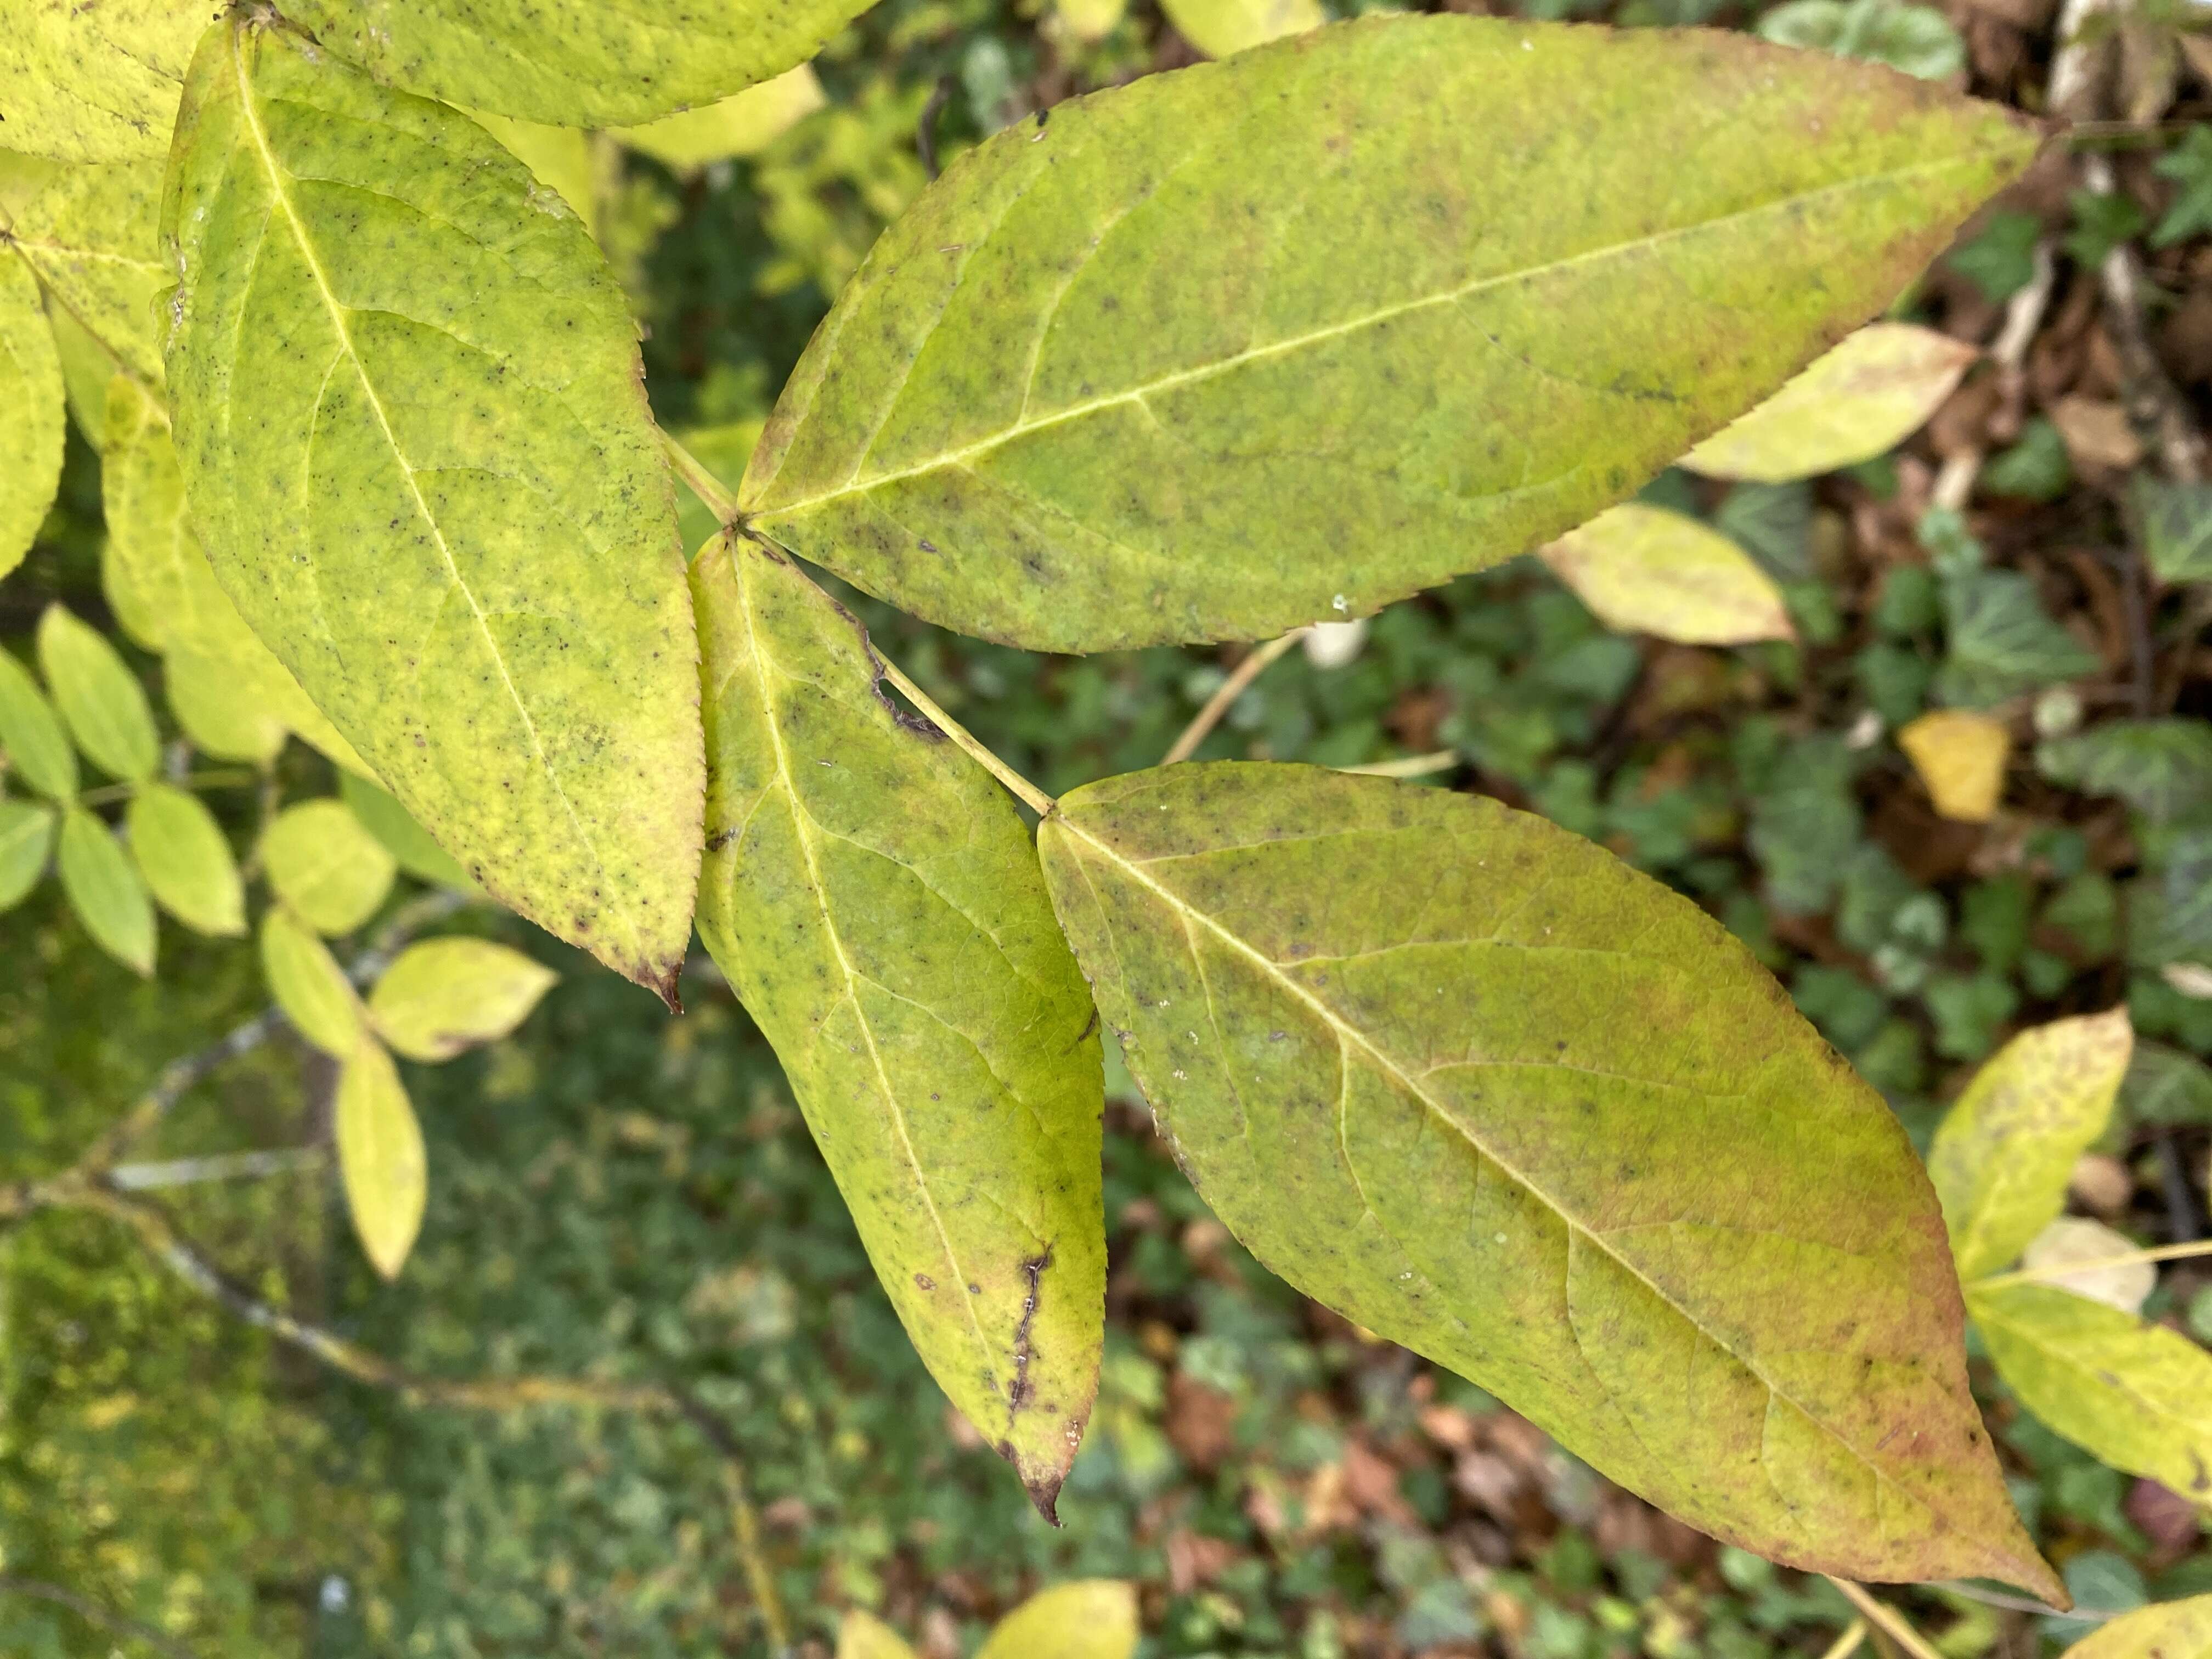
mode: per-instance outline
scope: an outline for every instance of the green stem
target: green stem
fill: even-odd
[[[737,525],[741,516],[737,498],[710,470],[672,434],[661,428],[659,436],[677,475],[725,527]]]
[[[2212,1238],[2133,1251],[2090,1261],[2054,1262],[2033,1267],[2025,1267],[1978,1279],[1969,1288],[1985,1288],[2018,1283],[2049,1282],[2066,1279],[2076,1275],[2114,1267],[2212,1255]]]
[[[1162,766],[1185,761],[1196,750],[1240,696],[1264,670],[1297,643],[1308,632],[1303,626],[1249,652],[1235,667],[1179,736],[1162,759]]]
[[[247,769],[225,769],[191,775],[168,781],[175,787],[193,790],[232,787],[253,781],[258,775]],[[92,789],[77,797],[77,805],[89,807],[131,799],[141,786],[134,782],[122,782]]]

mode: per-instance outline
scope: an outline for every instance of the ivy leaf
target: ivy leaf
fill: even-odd
[[[2164,581],[2178,583],[2212,581],[2212,484],[2166,483],[2139,474],[2136,486],[2136,504],[2142,521],[2146,555],[2154,574]]]
[[[159,762],[159,738],[142,685],[112,643],[58,603],[48,605],[40,620],[35,638],[41,671],[64,720],[79,748],[101,768],[119,779],[142,782],[152,775]]]
[[[2106,721],[2075,735],[2044,742],[2037,749],[2038,767],[2050,781],[2092,794],[2116,795],[2154,823],[2172,823],[2212,809],[2212,728],[2198,719],[2166,718]]]
[[[2099,659],[2045,611],[2031,579],[2018,571],[1978,569],[1960,571],[1944,580],[1942,594],[1947,629],[1947,655],[1937,681],[1938,694],[1948,703],[1987,707],[2026,690],[2089,673],[2100,666]]]
[[[1936,1131],[1927,1166],[1942,1204],[1959,1274],[1970,1282],[2005,1268],[2063,1207],[2067,1182],[2080,1156],[2104,1129],[2129,1064],[2134,1036],[2124,1006],[2103,1014],[2062,1019],[2023,1032],[1981,1067]]]
[[[192,526],[166,410],[125,375],[118,374],[106,389],[101,473],[103,507],[109,531],[107,552],[117,583],[135,596],[125,605],[149,648],[163,651],[172,708],[197,744],[220,757],[266,762],[280,750],[286,730],[293,731],[347,770],[362,771],[367,766],[246,622],[219,583]]]
[[[204,0],[103,0],[96,6],[80,0],[31,0],[11,9],[5,31],[0,31],[0,85],[8,88],[5,127],[9,148],[66,161],[94,162],[158,159],[167,154],[186,64],[211,12]]]
[[[2117,1468],[2156,1480],[2199,1504],[2212,1499],[2212,1355],[2173,1331],[2093,1299],[2045,1285],[2014,1283],[1967,1287],[1967,1306],[2000,1374],[2029,1412],[2054,1431]]]
[[[1669,641],[1696,644],[1730,644],[1795,637],[1780,591],[1754,561],[1735,543],[1695,520],[1665,509],[1632,503],[1612,508],[1539,550],[1543,561],[1611,629],[1647,633]]]
[[[426,1157],[420,1126],[390,1055],[374,1038],[363,1034],[343,1066],[336,1095],[335,1134],[343,1183],[356,1233],[374,1268],[386,1280],[395,1279],[417,1238],[427,1201]]]
[[[2212,830],[2191,830],[2175,833],[2147,848],[2146,872],[2126,884],[2127,956],[2133,966],[2160,969],[2173,963],[2212,963]]]
[[[163,377],[154,300],[169,278],[159,258],[158,221],[162,173],[157,162],[113,166],[79,166],[63,170],[16,214],[9,243],[63,312],[99,345],[106,362],[102,380],[118,365],[146,386],[159,387]]]
[[[0,577],[16,568],[30,549],[55,499],[64,453],[65,404],[60,365],[36,280],[21,263],[0,253],[0,405],[9,412],[0,426]]]
[[[27,895],[43,872],[53,837],[56,814],[49,807],[16,800],[0,799],[0,913],[14,907]]]
[[[351,1055],[367,1036],[364,1013],[349,978],[316,933],[282,904],[270,908],[260,927],[259,946],[264,974],[276,1005],[307,1041],[341,1060]]]
[[[1756,29],[1761,38],[1790,46],[1820,50],[1880,63],[1922,79],[1938,80],[1962,72],[1967,64],[1964,39],[1944,15],[1934,7],[1879,0],[1791,0],[1760,16]]]
[[[2157,1043],[2138,1042],[2122,1089],[2121,1102],[2135,1122],[2153,1125],[2212,1125],[2212,1070],[2190,1054]]]
[[[152,975],[156,953],[156,922],[143,881],[131,860],[105,823],[92,812],[72,806],[63,814],[56,861],[61,884],[73,910],[99,947],[144,977]]]
[[[827,100],[812,66],[803,64],[706,106],[671,115],[645,125],[617,129],[615,136],[629,147],[647,155],[679,173],[694,173],[714,162],[755,155],[804,118],[826,106]]]
[[[1706,476],[1778,483],[1832,471],[1884,454],[1924,423],[1948,398],[1979,353],[1977,348],[1929,329],[1905,324],[1880,323],[1858,330],[1760,404],[1691,451],[1681,465]]]
[[[349,774],[339,779],[341,799],[361,823],[391,854],[400,869],[424,881],[466,894],[479,890],[459,865],[413,819],[397,799],[371,782]]]
[[[2143,1607],[2109,1621],[2065,1650],[2062,1659],[2199,1659],[2212,1648],[2212,1595]]]
[[[380,978],[369,999],[369,1016],[380,1036],[401,1055],[424,1062],[447,1061],[471,1047],[501,1039],[519,1026],[556,981],[557,975],[520,952],[488,940],[453,936],[411,945]]]
[[[1621,498],[1893,298],[1975,204],[2024,166],[2038,141],[2009,117],[1863,65],[1774,49],[1740,36],[1612,32],[1460,15],[1364,18],[1069,101],[969,151],[884,235],[810,343],[739,489],[754,527],[917,616],[1018,646],[1067,651],[1273,635],[1295,623],[1340,619],[1550,539]]]
[[[1089,1580],[1064,1583],[1045,1589],[1018,1606],[1000,1622],[979,1650],[975,1659],[1131,1659],[1140,1636],[1133,1586],[1119,1580]]]
[[[524,119],[573,126],[611,127],[647,121],[722,98],[805,63],[866,7],[866,0],[719,0],[714,5],[637,9],[564,0],[294,0],[286,15],[311,32],[320,44],[359,63],[379,79],[414,93]]]
[[[896,1632],[865,1611],[855,1608],[845,1612],[839,1627],[836,1659],[915,1659],[913,1649]]]
[[[179,921],[204,935],[234,937],[246,933],[243,884],[229,845],[214,816],[199,798],[165,783],[147,783],[136,791],[125,814],[131,851],[155,902]]]
[[[76,755],[58,714],[31,673],[11,653],[0,649],[0,750],[10,768],[35,789],[53,799],[65,801],[75,796],[79,780]]]
[[[1223,58],[1279,38],[1311,31],[1329,21],[1318,0],[1163,0],[1162,9],[1179,35],[1208,58]]]
[[[1042,826],[1039,842],[1055,907],[1164,1133],[1215,1213],[1274,1272],[1351,1319],[1468,1375],[1613,1479],[1716,1536],[1795,1565],[1879,1581],[1986,1575],[2061,1594],[2016,1522],[1966,1384],[1955,1280],[1921,1167],[1895,1120],[1717,921],[1585,841],[1487,799],[1298,766],[1191,763],[1108,780],[1071,793]]]
[[[1104,1261],[1100,1168],[1103,1073],[1091,1001],[1054,921],[1030,844],[1011,802],[980,769],[935,732],[906,722],[878,692],[876,663],[857,624],[781,559],[726,538],[708,544],[691,573],[702,635],[710,769],[710,848],[699,895],[702,937],[778,1054],[890,1300],[939,1387],[1014,1468],[1048,1518],[1090,1412],[1102,1352]]]
[[[295,804],[280,813],[262,837],[261,856],[272,890],[307,922],[327,936],[349,933],[370,918],[388,895],[397,871],[393,856],[338,799],[327,798]]]
[[[2173,180],[2179,187],[2175,198],[2149,238],[2152,247],[2163,248],[2212,228],[2212,125],[2192,125],[2182,143],[2160,159],[2154,169],[2160,176]]]
[[[603,260],[569,209],[478,125],[458,112],[379,87],[288,32],[245,21],[212,32],[195,60],[164,222],[180,275],[167,360],[191,508],[227,592],[383,783],[493,896],[669,998],[689,939],[703,787],[694,634],[675,532],[674,495],[641,394],[635,326]]]

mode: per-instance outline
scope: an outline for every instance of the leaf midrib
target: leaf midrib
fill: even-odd
[[[787,799],[817,914],[845,983],[845,998],[860,1030],[902,1152],[953,1275],[952,1292],[958,1297],[990,1375],[995,1375],[995,1351],[983,1329],[967,1288],[969,1279],[951,1240],[911,1137],[902,1102],[891,1081],[859,992],[861,975],[849,959],[821,876],[812,817],[800,799],[785,743],[769,671],[784,675],[766,653],[757,623],[747,560],[758,555],[732,546],[727,550],[744,619],[749,657],[752,664],[763,722],[768,728],[777,768],[776,787]]]
[[[1189,368],[1173,371],[1130,388],[1081,402],[1032,421],[1024,417],[981,440],[907,466],[860,479],[793,501],[760,507],[757,517],[763,523],[793,517],[823,504],[970,461],[1032,433],[1130,403],[1144,408],[1150,395],[1213,377],[1430,307],[1455,304],[1476,294],[1703,234],[1762,215],[1786,211],[1823,198],[1984,162],[1995,145],[1962,155],[1869,173],[1705,219],[1510,271],[1492,274],[1447,290],[1385,306],[1358,316],[1246,349]],[[906,383],[889,400],[895,404]]]
[[[1896,1490],[1905,1499],[1932,1513],[1940,1513],[1928,1499],[1911,1491],[1830,1424],[1767,1376],[1759,1366],[1703,1324],[1670,1293],[1613,1248],[1607,1237],[1578,1220],[1564,1204],[1511,1163],[1492,1151],[1473,1128],[1459,1121],[1359,1029],[1347,1022],[1265,953],[1150,876],[1139,861],[1130,860],[1061,811],[1050,820],[1091,847],[1153,893],[1186,922],[1195,921],[1258,967],[1263,974],[1310,1009],[1334,1033],[1340,1044],[1353,1044],[1476,1152],[1532,1194],[1571,1231],[1586,1238],[1706,1340],[1757,1379],[1773,1398],[1781,1400],[1832,1437],[1880,1480]],[[2008,1560],[2010,1553],[1968,1533]]]
[[[266,176],[344,356],[352,365],[379,428],[400,470],[420,519],[428,529],[455,590],[465,599],[510,702],[521,721],[537,764],[599,874],[603,890],[615,888],[595,842],[553,768],[531,713],[521,697],[483,606],[460,571],[445,535],[421,489],[416,467],[400,444],[378,391],[356,348],[347,320],[349,309],[337,298],[287,187],[286,177],[270,146],[244,59],[243,37],[247,23],[234,25],[231,53],[241,112]],[[629,936],[630,953],[641,973],[654,968],[635,921],[625,908],[608,902],[599,914],[617,920]]]

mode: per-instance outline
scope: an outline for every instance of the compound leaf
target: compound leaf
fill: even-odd
[[[387,788],[495,896],[671,996],[690,933],[703,786],[694,632],[676,535],[673,492],[642,397],[635,330],[617,287],[573,211],[480,125],[459,112],[380,87],[289,32],[246,21],[212,32],[193,64],[164,222],[179,273],[168,359],[179,457],[194,519],[227,592]]]
[[[112,645],[104,636],[57,603],[48,605],[38,627],[36,642],[41,671],[64,720],[78,746],[100,767],[119,779],[143,781],[151,776],[159,763],[159,738],[143,686]]]
[[[1881,322],[1858,330],[1764,402],[1688,453],[1683,465],[1711,477],[1776,483],[1814,477],[1882,455],[1923,424],[1953,392],[1978,354],[1978,348],[1924,327]]]
[[[867,0],[718,0],[711,5],[634,7],[563,0],[296,0],[286,11],[321,41],[394,86],[462,105],[536,122],[599,128],[644,122],[719,100],[803,64],[866,5]]]
[[[1920,1164],[1887,1106],[1817,1036],[1741,945],[1700,909],[1565,830],[1482,799],[1297,766],[1190,763],[1107,780],[1065,796],[1039,836],[1054,903],[1164,1134],[1214,1212],[1261,1260],[1310,1296],[1475,1380],[1612,1478],[1710,1533],[1787,1563],[1877,1581],[1986,1574],[2062,1595],[2014,1517],[1966,1382],[1959,1291]]]
[[[418,1236],[427,1201],[426,1156],[420,1126],[389,1053],[372,1036],[362,1034],[343,1066],[336,1095],[335,1133],[343,1182],[355,1231],[373,1267],[386,1280],[396,1279]]]
[[[94,814],[73,806],[64,811],[58,839],[57,866],[63,889],[78,918],[100,948],[142,975],[151,976],[156,953],[156,922],[144,883],[131,859],[106,823]]]
[[[1970,1282],[2005,1268],[2063,1209],[2068,1181],[2081,1155],[2103,1130],[2129,1066],[2134,1036],[2126,1009],[2119,1006],[2103,1014],[2057,1020],[2019,1034],[1981,1068],[1938,1128],[1929,1153],[1928,1168],[1941,1201],[1960,1276]]]
[[[23,264],[0,252],[0,406],[8,412],[0,423],[0,577],[15,568],[30,550],[56,496],[63,459],[66,406],[59,359],[35,278]]]
[[[1968,1287],[1966,1305],[2001,1375],[2028,1410],[2051,1429],[2115,1468],[2155,1480],[2197,1504],[2212,1501],[2212,1355],[2177,1333],[2100,1301],[2050,1285],[2015,1282]]]
[[[523,1021],[558,978],[555,973],[520,952],[488,940],[454,936],[410,945],[380,978],[369,999],[370,1017],[378,1033],[390,1047],[409,1058],[427,1062],[446,1061],[471,1047],[505,1036]]]
[[[83,166],[64,169],[26,204],[15,218],[10,243],[62,312],[103,350],[110,374],[118,366],[149,387],[159,387],[163,378],[155,300],[170,277],[160,262],[158,228],[162,173],[158,163],[143,162],[117,166]]]
[[[2110,1621],[2065,1650],[2062,1659],[2212,1659],[2212,1595],[2143,1607]]]
[[[876,664],[858,624],[781,559],[725,537],[708,544],[692,570],[705,657],[711,841],[700,895],[701,934],[779,1055],[884,1287],[926,1364],[953,1402],[1014,1465],[1033,1499],[1048,1516],[1091,1407],[1102,1352],[1104,1262],[1100,1164],[1103,1073],[1093,1010],[1052,915],[1029,840],[1010,800],[959,749],[901,718],[878,692]]]
[[[1135,1592],[1130,1583],[1113,1579],[1061,1583],[1041,1591],[1014,1608],[998,1624],[976,1655],[975,1659],[1130,1659],[1140,1636]]]
[[[387,896],[396,874],[396,860],[382,842],[374,837],[341,800],[326,798],[296,804],[285,809],[269,827],[261,843],[262,860],[273,890],[306,921],[326,936],[349,933],[368,920]]]
[[[75,795],[79,778],[76,755],[60,719],[32,674],[11,653],[0,649],[0,750],[11,770],[18,774],[35,789],[56,800],[66,800]]]
[[[179,921],[198,933],[216,936],[240,936],[246,933],[243,884],[228,842],[210,810],[196,796],[167,783],[148,783],[136,791],[125,815],[131,850],[155,901]]]
[[[270,909],[261,925],[259,945],[264,973],[275,1001],[306,1039],[342,1060],[351,1055],[365,1037],[367,1027],[362,1006],[347,975],[314,930],[281,904]]]
[[[1632,502],[1610,509],[1540,550],[1544,562],[1610,629],[1646,633],[1679,643],[1732,644],[1795,637],[1780,589],[1749,555],[1729,538],[1684,514]]]
[[[29,0],[11,9],[0,43],[0,109],[9,148],[76,163],[159,159],[167,152],[186,63],[213,10],[204,0]]]
[[[43,872],[53,837],[55,814],[51,807],[17,800],[0,799],[0,912],[13,907],[26,896]]]
[[[1052,651],[1267,635],[1315,619],[1340,619],[1548,540],[1620,498],[1896,295],[1974,205],[2026,164],[2038,140],[2011,116],[1864,64],[1786,52],[1737,35],[1597,29],[1447,15],[1353,21],[1066,102],[969,151],[881,240],[817,333],[786,389],[739,492],[755,528],[911,612],[981,635]]]

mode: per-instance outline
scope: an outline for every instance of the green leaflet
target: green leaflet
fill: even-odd
[[[144,692],[137,678],[106,638],[57,603],[48,605],[39,624],[35,641],[41,670],[64,720],[79,748],[99,766],[118,779],[143,781],[151,776],[159,761],[159,738]]]
[[[782,560],[725,537],[708,544],[691,572],[705,659],[711,840],[700,891],[700,929],[712,953],[776,1050],[889,1296],[933,1375],[956,1405],[1012,1463],[1048,1516],[1092,1406],[1103,1344],[1104,1260],[1100,1170],[1103,1073],[1090,1000],[1053,920],[1028,839],[1012,804],[981,769],[937,734],[903,722],[878,692],[876,664],[856,623]]]
[[[2103,1130],[2130,1063],[2133,1034],[2124,1006],[2100,1015],[2059,1020],[2021,1033],[1982,1067],[1938,1129],[1928,1157],[1929,1172],[1941,1200],[1960,1276],[1968,1283],[2005,1268],[2063,1207],[2067,1182],[2077,1160]]]
[[[804,64],[713,104],[615,133],[623,144],[650,156],[679,174],[692,173],[716,161],[757,155],[796,123],[825,106],[827,100],[812,66]]]
[[[739,492],[755,528],[923,617],[1027,647],[1073,651],[1273,634],[1293,623],[1364,613],[1426,585],[1516,555],[1620,499],[1894,296],[1973,206],[2026,164],[2037,137],[2011,118],[1877,69],[1712,34],[1590,29],[1453,15],[1352,21],[1067,102],[965,155],[884,237],[816,335],[786,390]]]
[[[1116,1580],[1088,1580],[1059,1583],[1039,1592],[1010,1612],[992,1632],[975,1659],[1129,1659],[1140,1637],[1135,1593],[1132,1584]]]
[[[313,928],[280,904],[265,914],[258,939],[264,973],[275,1001],[306,1039],[335,1057],[344,1060],[365,1040],[368,1029],[361,1004],[347,975]]]
[[[13,227],[13,248],[36,275],[57,309],[82,328],[109,357],[106,374],[120,367],[147,386],[159,387],[162,374],[155,298],[169,278],[159,258],[158,221],[162,174],[157,161],[119,166],[86,166],[67,168],[24,205]]]
[[[2212,1501],[2212,1355],[2177,1333],[2099,1302],[2046,1285],[2013,1283],[1968,1288],[1966,1305],[2000,1373],[2027,1408],[2051,1429],[2118,1468],[2157,1480],[2197,1504]]]
[[[348,773],[339,776],[341,799],[362,825],[392,854],[399,869],[424,881],[469,894],[478,890],[467,874],[408,813],[394,798],[368,781]]]
[[[356,1233],[376,1272],[387,1280],[396,1278],[418,1236],[427,1201],[426,1155],[420,1126],[391,1056],[374,1037],[363,1033],[341,1070],[335,1105],[335,1133],[342,1180]]]
[[[1328,17],[1316,0],[1164,0],[1162,9],[1183,39],[1210,58],[1224,58],[1285,35],[1304,32],[1324,24]]]
[[[156,951],[156,922],[143,878],[107,825],[94,814],[74,806],[64,812],[59,834],[57,862],[61,884],[70,904],[95,942],[112,956],[143,976],[152,975]]]
[[[608,4],[600,0],[295,0],[286,13],[328,46],[393,85],[463,105],[537,122],[599,127],[647,121],[724,97],[804,63],[866,5],[866,0],[711,0],[674,6]]]
[[[349,933],[369,919],[388,894],[396,874],[396,862],[386,847],[372,836],[341,800],[326,798],[295,804],[281,812],[264,834],[260,850],[270,884],[278,896],[304,921],[327,936]]]
[[[860,1609],[847,1610],[840,1625],[836,1659],[916,1659],[913,1649],[895,1632],[872,1615]]]
[[[55,815],[52,808],[16,800],[0,799],[0,912],[13,907],[26,896],[43,872],[53,836]]]
[[[404,951],[379,980],[369,999],[369,1013],[375,1030],[393,1049],[411,1059],[428,1062],[448,1060],[468,1048],[504,1037],[523,1021],[558,978],[552,971],[517,951],[488,940],[453,936],[416,943]]]
[[[2143,1607],[2105,1625],[2065,1650],[2063,1659],[2212,1659],[2212,1595],[2200,1595],[2191,1599]]]
[[[15,568],[31,548],[55,497],[63,459],[65,404],[60,364],[36,280],[21,262],[0,254],[0,407],[8,412],[0,423],[0,577]]]
[[[215,9],[204,0],[26,0],[12,7],[0,38],[0,108],[4,108],[9,148],[79,163],[158,159],[166,154],[179,103],[179,87],[192,47]]]
[[[379,86],[288,33],[246,24],[211,33],[191,69],[163,222],[180,276],[167,356],[179,457],[195,520],[227,592],[386,786],[494,896],[634,978],[671,995],[690,933],[703,790],[695,638],[675,532],[673,491],[642,400],[635,325],[601,258],[568,207],[466,115]]]
[[[213,814],[198,797],[167,784],[149,783],[136,792],[125,812],[131,850],[155,900],[178,921],[204,934],[236,937],[246,933],[243,885],[231,848]]]
[[[2088,793],[2117,795],[2154,823],[2167,823],[2194,817],[2212,807],[2212,732],[2200,719],[2172,718],[2112,720],[2069,737],[2045,741],[2035,751],[2039,769],[2049,779]]]
[[[360,771],[365,764],[249,626],[219,583],[191,523],[167,412],[125,374],[117,374],[106,388],[101,479],[113,586],[129,596],[118,607],[129,628],[164,654],[171,705],[195,743],[220,757],[266,762],[281,748],[285,730],[293,730],[344,769]]]
[[[0,649],[0,752],[9,768],[40,793],[60,801],[74,796],[79,779],[76,755],[58,714],[30,672],[10,653]]]
[[[1730,935],[1694,906],[1562,829],[1485,799],[1300,766],[1187,764],[1103,781],[1065,796],[1039,836],[1054,903],[1164,1133],[1215,1212],[1264,1261],[1309,1295],[1479,1382],[1612,1478],[1717,1536],[1805,1568],[1879,1581],[1986,1575],[2061,1594],[2014,1516],[1966,1383],[1958,1289],[1920,1164],[1894,1119]]]

